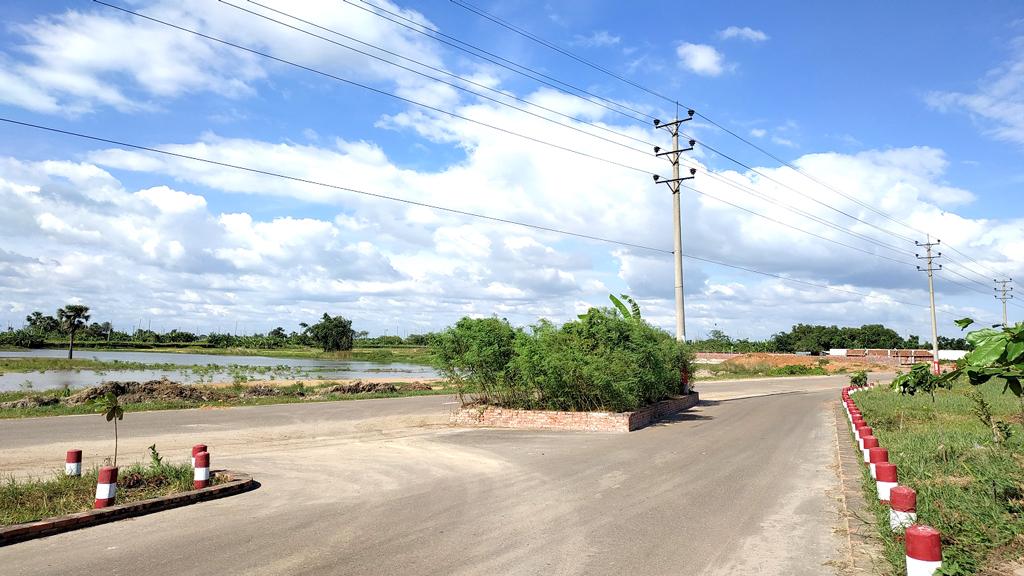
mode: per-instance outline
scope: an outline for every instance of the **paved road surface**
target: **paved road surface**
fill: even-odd
[[[232,409],[128,414],[122,427],[123,453],[143,459],[146,446],[154,442],[169,456],[184,459],[189,445],[202,440],[211,446],[213,465],[253,472],[263,487],[247,494],[1,548],[0,561],[4,575],[37,574],[341,574],[364,575],[425,574],[751,574],[820,575],[833,573],[828,563],[843,554],[841,539],[834,535],[835,434],[828,406],[845,377],[700,384],[702,396],[713,400],[670,420],[630,435],[451,429],[445,425],[449,396]],[[22,474],[43,469],[73,443],[93,455],[109,449],[109,426],[98,416],[0,421],[0,470]]]

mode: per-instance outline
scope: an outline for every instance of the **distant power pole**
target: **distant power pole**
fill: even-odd
[[[932,247],[940,244],[941,240],[930,242],[930,236],[926,236],[926,243],[914,242],[918,246],[925,247],[926,251],[926,255],[922,257],[918,254],[914,254],[918,259],[926,261],[926,267],[917,266],[918,271],[927,271],[930,300],[931,318],[933,352],[933,371],[937,376],[939,373],[939,366],[936,312],[933,276],[934,271],[941,270],[943,265],[933,266],[933,261],[942,256],[941,251],[933,255]]]
[[[688,148],[679,149],[679,127],[682,122],[692,120],[695,111],[690,109],[686,118],[678,119],[678,109],[675,121],[667,123],[661,123],[659,119],[654,119],[654,127],[667,129],[672,135],[672,151],[661,151],[660,147],[655,146],[654,151],[657,157],[667,157],[672,164],[672,179],[665,179],[657,175],[653,175],[654,182],[667,184],[672,194],[674,231],[673,229],[675,276],[676,333],[676,341],[685,342],[685,312],[683,290],[682,248],[680,194],[681,181],[695,178],[696,168],[691,168],[689,177],[680,177],[680,159],[683,152],[692,151],[696,141],[690,139]]]
[[[1012,283],[1012,277],[1005,280],[994,280],[995,283],[1000,284],[1000,286],[993,289],[1001,293],[999,295],[995,295],[995,298],[1002,301],[1003,325],[1005,328],[1008,324],[1007,313],[1007,300],[1013,299],[1014,295],[1008,293],[1013,290],[1013,287],[1007,287],[1008,284]]]

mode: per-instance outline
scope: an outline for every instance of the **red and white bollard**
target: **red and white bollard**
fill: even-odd
[[[870,435],[862,437],[862,444],[863,462],[866,466],[869,465],[869,451],[871,448],[878,447],[878,441],[876,437]]]
[[[916,492],[911,488],[904,486],[897,486],[890,489],[890,527],[893,532],[898,532],[907,528],[915,523],[917,519],[916,510]]]
[[[882,462],[875,465],[876,483],[876,488],[879,501],[884,505],[890,505],[891,490],[898,485],[897,465],[887,462]]]
[[[857,428],[856,432],[856,436],[858,441],[858,446],[860,450],[864,450],[863,439],[868,436],[873,436],[873,429],[866,425],[864,425]]]
[[[915,524],[907,528],[905,535],[905,548],[906,554],[907,576],[931,576],[942,566],[941,537],[939,531],[929,526]]]
[[[881,447],[875,447],[869,449],[868,453],[869,457],[869,468],[870,474],[873,479],[877,480],[876,469],[877,464],[885,462],[888,462],[888,449]]]
[[[106,466],[100,469],[97,480],[97,484],[94,508],[103,508],[114,505],[115,500],[118,468]]]
[[[68,450],[66,454],[65,469],[65,476],[81,476],[82,454],[82,450],[78,449],[71,450]]]
[[[192,467],[195,468],[196,464],[196,455],[201,452],[208,452],[208,447],[204,444],[197,444],[192,447],[191,458]]]
[[[194,489],[201,489],[209,486],[210,471],[209,468],[209,453],[204,451],[196,454],[195,458],[194,473]]]

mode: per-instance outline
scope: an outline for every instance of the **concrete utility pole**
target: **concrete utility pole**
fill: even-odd
[[[933,277],[933,272],[942,269],[942,265],[940,263],[937,268],[933,266],[933,260],[942,256],[941,251],[933,255],[932,247],[940,244],[941,240],[930,242],[930,236],[926,236],[926,243],[914,242],[918,246],[922,246],[926,248],[926,255],[922,257],[918,254],[914,255],[921,260],[926,260],[926,267],[917,266],[918,271],[927,271],[930,300],[933,352],[933,361],[932,363],[933,373],[937,375],[940,373],[938,352],[937,327],[935,299]]]
[[[671,162],[673,173],[671,179],[665,179],[658,175],[653,176],[654,182],[667,184],[672,193],[674,229],[673,233],[674,247],[673,251],[675,271],[676,340],[685,343],[685,312],[683,290],[682,244],[681,228],[680,187],[681,182],[695,177],[696,169],[691,168],[689,177],[680,177],[680,163],[681,153],[692,150],[696,142],[689,140],[689,148],[679,149],[679,127],[682,122],[692,120],[695,110],[688,110],[688,116],[683,119],[677,119],[668,123],[661,123],[659,119],[654,119],[654,127],[667,129],[672,134],[672,151],[661,151],[659,146],[654,147],[655,155],[659,157],[667,157]]]
[[[995,298],[1002,301],[1003,325],[1005,328],[1008,324],[1007,313],[1007,300],[1015,298],[1012,294],[1008,294],[1008,292],[1012,291],[1013,287],[1007,287],[1007,285],[1013,281],[1011,277],[1005,280],[994,280],[995,283],[1000,284],[1000,286],[993,289],[1001,293],[999,295],[995,295]]]

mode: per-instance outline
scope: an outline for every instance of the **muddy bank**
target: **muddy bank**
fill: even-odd
[[[253,398],[286,397],[317,399],[328,399],[335,396],[375,393],[397,393],[405,391],[428,391],[434,389],[431,382],[412,380],[399,382],[378,380],[368,381],[363,380],[318,382],[309,386],[293,381],[264,381],[243,385],[222,383],[207,385],[191,385],[165,379],[142,382],[128,381],[113,381],[65,395],[50,393],[31,394],[19,399],[0,403],[0,409],[21,409],[56,406],[76,407],[93,403],[112,392],[122,404],[157,403],[165,402],[206,403],[240,401]]]

